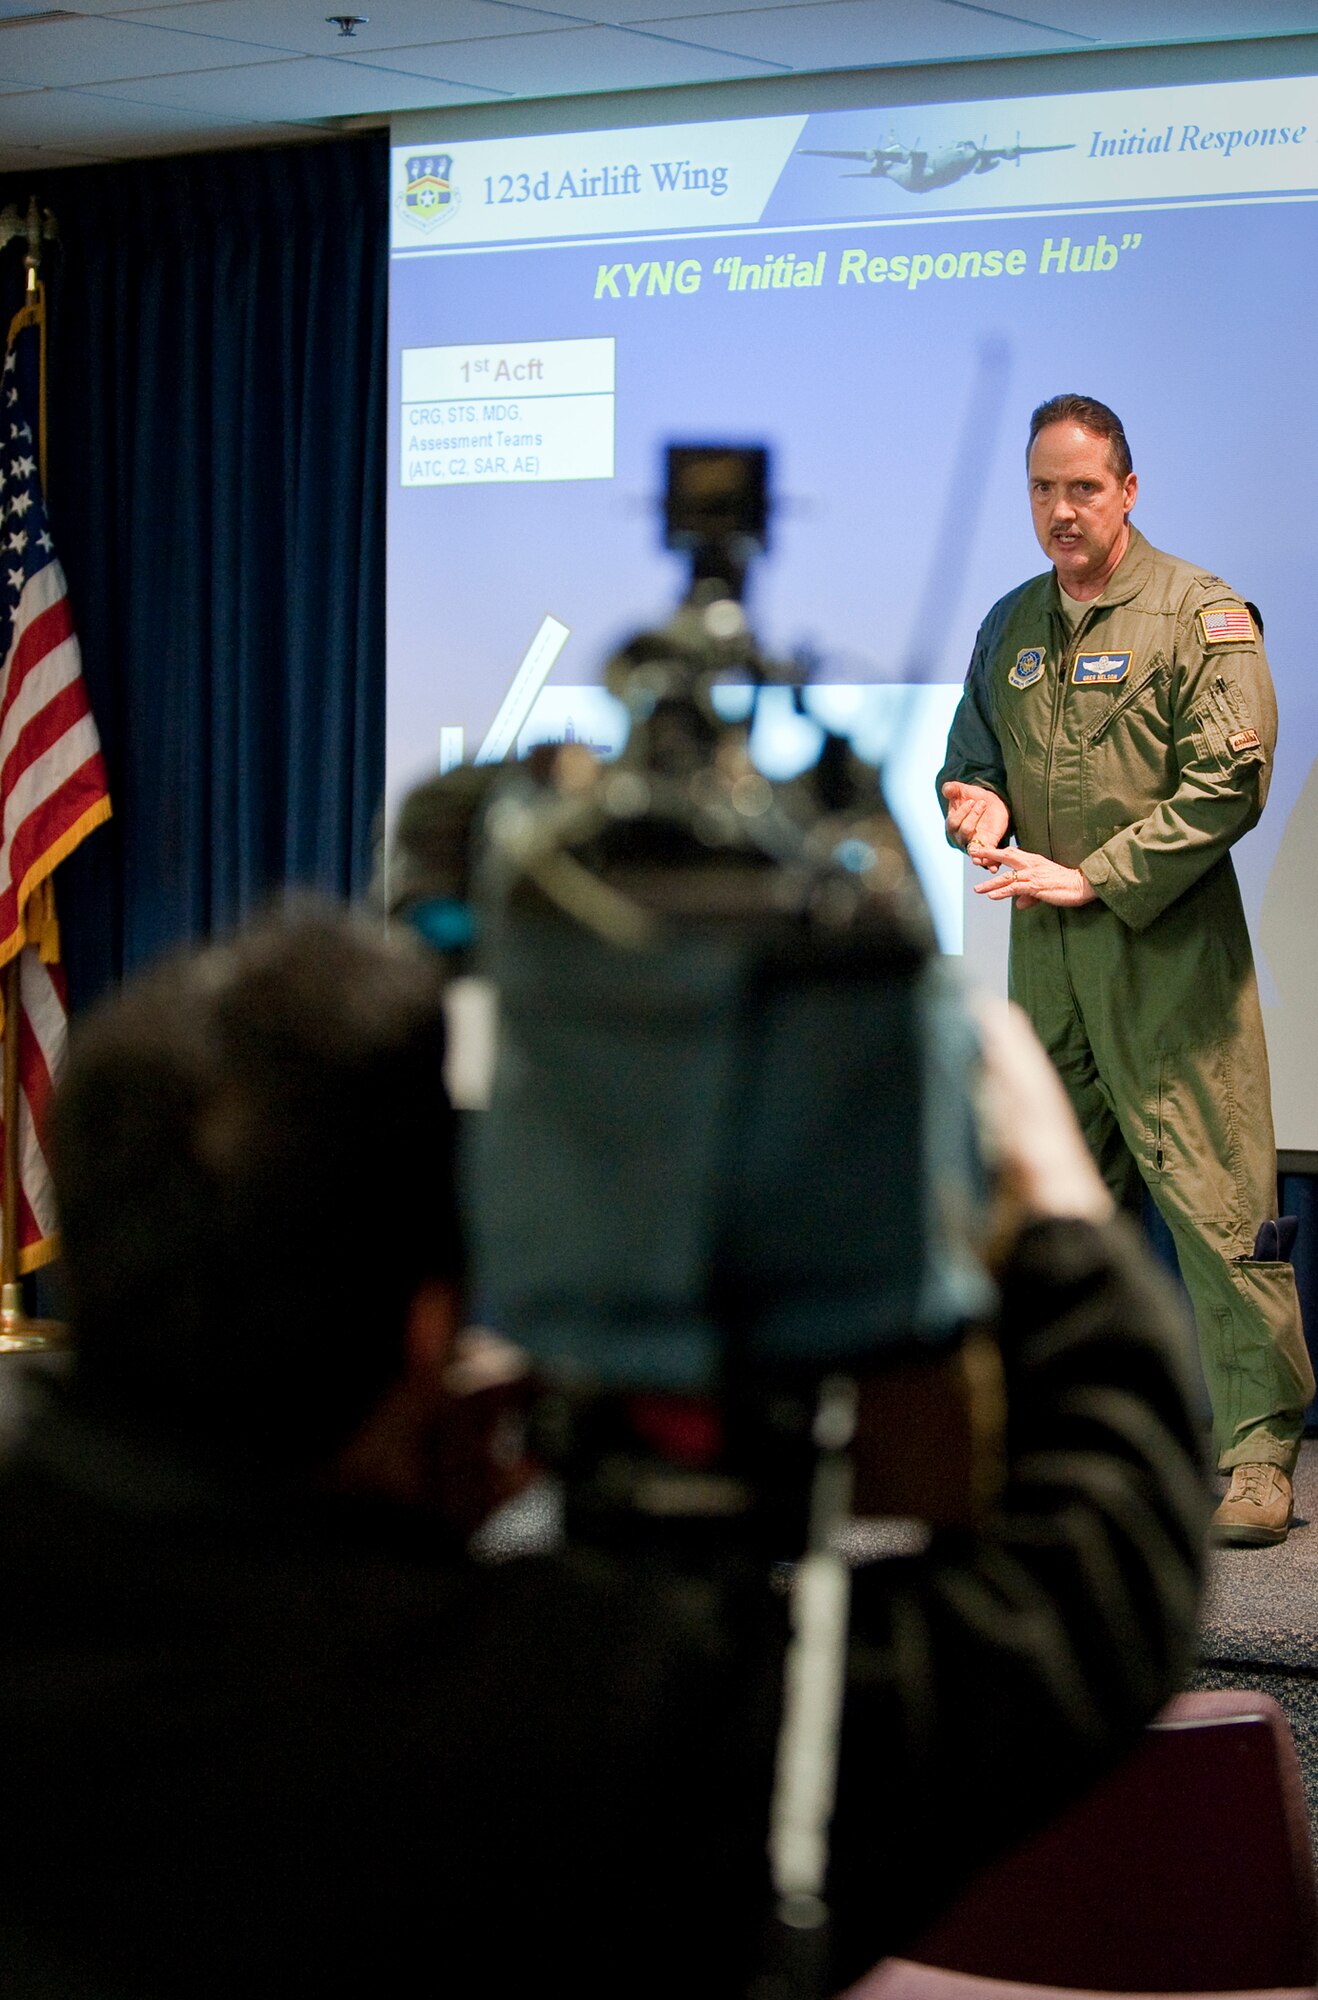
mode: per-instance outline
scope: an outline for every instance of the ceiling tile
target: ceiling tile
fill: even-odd
[[[616,90],[781,73],[782,64],[716,48],[700,22],[695,33],[634,34],[609,27],[592,27],[393,52],[392,60],[414,67],[433,61],[437,72],[528,96]]]
[[[348,39],[327,22],[324,0],[189,0],[171,0],[171,4],[118,9],[127,18],[319,56],[366,55],[397,47],[563,27],[562,15],[498,0],[432,0],[358,0],[359,11],[370,19]],[[647,0],[652,8],[664,0]]]
[[[639,0],[359,0],[370,20],[348,41],[326,24],[324,0],[66,0],[80,18],[38,26],[23,21],[48,0],[0,0],[0,131],[0,162],[57,145],[63,157],[114,156],[256,142],[325,121],[496,99],[644,88],[760,75],[958,60],[1047,50],[1318,33],[1318,0],[713,0]],[[47,126],[15,132],[8,112],[30,94],[50,107]],[[57,86],[80,88],[88,110],[56,112]]]
[[[708,0],[583,0],[579,12],[600,22],[627,26],[652,25],[662,29],[673,23],[700,17],[708,11]],[[803,0],[744,0],[744,6],[732,5],[718,10],[721,14],[737,12],[766,12],[799,7]],[[881,0],[881,4],[909,5],[911,0]]]
[[[501,93],[457,80],[440,91],[434,77],[317,58],[291,58],[190,74],[141,79],[92,95],[203,113],[219,120],[323,120],[396,110],[425,108],[439,101],[449,104],[484,102]]]
[[[700,41],[744,54],[765,57],[801,70],[975,58],[1092,46],[1070,30],[1033,26],[990,12],[947,4],[942,0],[807,0],[807,4],[779,7],[742,8],[707,12],[697,23],[685,20],[665,23],[664,33],[698,32]]]
[[[1040,20],[1085,30],[1108,44],[1162,44],[1188,40],[1240,39],[1283,34],[1314,33],[1318,28],[1317,0],[1074,0],[1029,0],[1016,10]]]
[[[105,164],[112,154],[80,152],[74,147],[25,145],[0,140],[0,173],[20,173],[68,167]]]
[[[738,14],[772,16],[776,14],[796,14],[829,5],[841,14],[851,13],[860,25],[877,17],[895,24],[906,23],[906,31],[933,20],[927,38],[935,40],[940,31],[938,18],[955,0],[731,0],[731,4],[714,9],[720,17]],[[604,23],[664,31],[676,23],[687,22],[710,14],[708,0],[584,0],[571,11]],[[1033,16],[1037,11],[1029,0],[1014,7],[1006,4],[1000,11],[1005,18]],[[997,10],[988,5],[972,8],[967,0],[965,10],[992,14]],[[1058,12],[1056,3],[1045,11]]]
[[[48,165],[50,151],[75,151],[108,158],[119,153],[118,140],[131,133],[135,152],[140,139],[143,151],[153,150],[151,141],[159,141],[164,151],[198,140],[209,145],[217,142],[215,124],[194,112],[117,101],[70,91],[38,91],[0,97],[0,165],[4,164],[10,144],[23,149],[39,148]]]
[[[0,70],[19,79],[58,88],[111,82],[133,77],[160,75],[261,58],[268,52],[263,48],[105,18],[87,18],[41,26],[4,27],[0,32]]]

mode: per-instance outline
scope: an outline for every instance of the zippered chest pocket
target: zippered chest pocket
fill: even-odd
[[[1147,696],[1164,663],[1161,655],[1155,655],[1138,677],[1111,700],[1104,713],[1088,730],[1086,740],[1090,748],[1098,746],[1115,723],[1143,697]]]

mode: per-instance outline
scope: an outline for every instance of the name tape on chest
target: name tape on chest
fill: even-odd
[[[1123,681],[1129,673],[1132,659],[1132,651],[1084,653],[1076,655],[1072,676],[1073,683],[1079,685],[1111,685]]]
[[[1046,653],[1044,648],[1033,647],[1020,650],[1007,676],[1009,686],[1015,689],[1024,689],[1034,684],[1044,674],[1046,663]]]
[[[1257,635],[1249,610],[1244,604],[1227,604],[1200,611],[1197,615],[1203,644],[1207,647],[1230,644],[1235,645],[1256,643]]]

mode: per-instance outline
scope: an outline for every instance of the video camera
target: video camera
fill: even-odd
[[[925,901],[874,768],[827,730],[811,769],[779,783],[757,771],[749,748],[759,690],[787,685],[804,711],[805,675],[757,646],[741,603],[747,567],[768,541],[768,457],[763,449],[676,445],[667,450],[666,544],[689,557],[690,585],[669,621],[635,636],[607,662],[606,684],[628,710],[623,752],[608,763],[577,742],[538,748],[523,762],[458,769],[421,786],[403,805],[390,858],[388,901],[451,959],[491,982],[497,1002],[497,1052],[489,1108],[472,1120],[464,1170],[480,1314],[528,1349],[573,1409],[647,1396],[713,1398],[722,1412],[782,1402],[782,1387],[944,1351],[993,1306],[981,1250],[986,1184],[973,1106],[977,1040],[939,963]],[[746,1454],[721,1424],[717,1461]],[[729,719],[728,688],[743,690],[741,719]]]
[[[789,782],[770,782],[750,755],[756,703],[764,687],[788,685],[803,710],[806,675],[760,651],[741,604],[746,567],[767,542],[768,464],[764,450],[673,445],[667,453],[666,544],[690,557],[690,585],[670,620],[629,640],[607,663],[606,684],[628,711],[626,744],[610,763],[577,742],[539,748],[521,763],[454,770],[413,792],[398,818],[387,900],[452,960],[490,983],[498,1009],[490,1102],[469,1129],[464,1171],[479,1313],[532,1352],[542,1381],[532,1446],[561,1473],[571,1536],[737,1585],[733,1601],[751,1604],[771,1561],[791,1568],[792,1610],[767,1846],[776,1904],[757,1991],[814,2000],[830,1989],[825,1881],[843,1688],[849,1585],[837,1538],[852,1509],[851,1440],[858,1424],[873,1459],[875,1398],[861,1399],[856,1381],[884,1370],[894,1414],[878,1433],[895,1458],[937,1430],[941,1488],[960,1442],[972,1515],[986,1436],[971,1398],[915,1398],[950,1354],[969,1383],[978,1342],[959,1343],[995,1302],[982,1253],[989,1191],[975,1110],[978,1041],[938,960],[928,910],[875,770],[827,730],[813,765]],[[967,1518],[942,1490],[908,1508],[900,1472],[898,1507],[936,1519]],[[949,1436],[949,1409],[966,1418],[960,1440]]]

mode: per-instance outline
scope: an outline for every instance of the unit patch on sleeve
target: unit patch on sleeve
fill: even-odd
[[[1209,646],[1228,644],[1255,644],[1258,637],[1248,608],[1243,604],[1226,604],[1199,611],[1197,615],[1203,644]]]
[[[1076,656],[1072,677],[1073,684],[1097,684],[1110,685],[1124,680],[1130,670],[1132,655],[1130,651],[1099,653],[1083,653]]]
[[[1247,728],[1236,732],[1228,737],[1228,743],[1231,750],[1238,753],[1248,749],[1260,747],[1260,737],[1258,731],[1253,728]]]
[[[1045,648],[1027,648],[1018,652],[1015,663],[1007,675],[1008,684],[1015,689],[1024,689],[1035,683],[1044,674],[1046,659]]]

